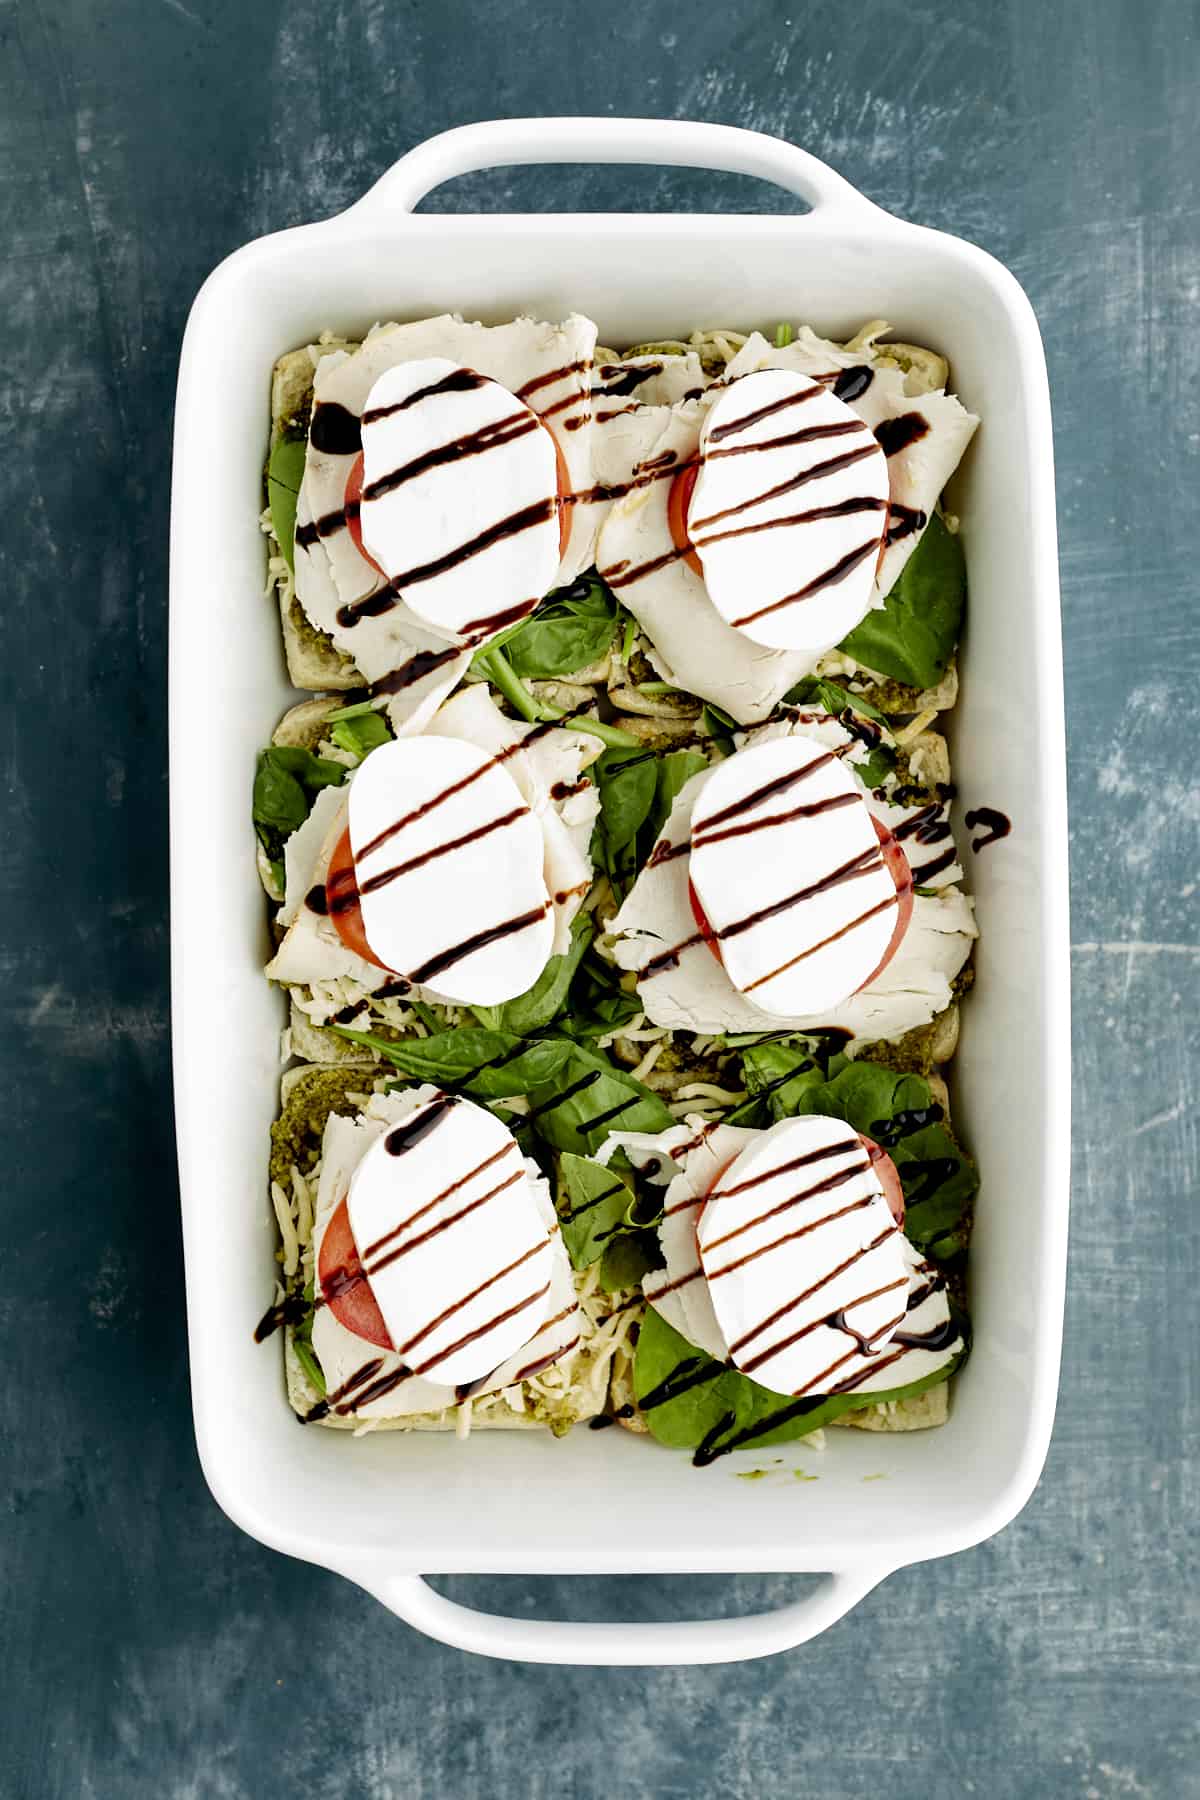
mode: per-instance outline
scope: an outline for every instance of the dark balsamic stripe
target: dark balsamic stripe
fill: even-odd
[[[492,1275],[488,1277],[467,1294],[449,1306],[396,1349],[398,1354],[406,1354],[431,1333],[491,1287],[528,1261],[545,1247],[546,1239],[542,1238],[520,1256]],[[454,1345],[439,1355],[447,1355],[462,1345]],[[422,1372],[414,1368],[414,1373]]]
[[[913,885],[923,885],[930,879],[953,865],[958,857],[956,849],[953,845],[928,863],[912,868],[911,874]]]
[[[860,420],[854,418],[847,421],[806,428],[775,438],[742,445],[733,445],[705,452],[704,460],[709,461],[736,455],[796,447],[809,443],[866,432],[866,428]]]
[[[709,1285],[717,1279],[737,1270],[787,1244],[802,1238],[845,1216],[871,1206],[878,1196],[873,1194],[850,1203],[834,1212],[800,1227],[748,1252],[715,1270],[705,1270]],[[857,1261],[860,1253],[856,1253],[851,1262]]]
[[[887,456],[898,454],[927,435],[930,428],[928,421],[919,412],[911,411],[898,417],[884,420],[875,428],[875,437]]]
[[[372,683],[370,691],[373,696],[392,694],[400,692],[432,674],[462,654],[461,648],[452,645],[441,651],[420,651],[399,668]]]
[[[364,1268],[364,1274],[370,1278],[426,1242],[448,1230],[502,1192],[524,1178],[523,1167],[507,1178],[413,1238],[409,1238],[373,1263],[369,1268]]]
[[[817,1292],[850,1268],[866,1254],[882,1245],[898,1228],[893,1224],[863,1249],[856,1252],[793,1299],[784,1304],[730,1346],[730,1354],[735,1354]],[[760,1357],[747,1366],[755,1366]],[[839,1213],[828,1217],[835,1218],[843,1215]],[[870,1205],[869,1201],[857,1204]],[[847,1212],[856,1209],[848,1207]]]
[[[758,804],[789,790],[835,760],[835,752],[825,751],[812,758],[804,767],[775,778],[750,792],[709,817],[702,826],[700,835],[741,815]]]
[[[812,481],[837,472],[875,454],[876,446],[871,442],[857,448],[813,465],[752,499],[734,504],[706,517],[689,521],[689,531],[696,532],[742,512],[752,505],[760,505],[790,492]]]
[[[590,365],[590,358],[583,358],[565,364],[554,370],[532,379],[516,390],[516,397],[527,402],[530,395],[571,375],[588,369]]]
[[[771,1219],[809,1200],[830,1192],[869,1172],[860,1159],[823,1180],[790,1196],[704,1246],[706,1254],[756,1228]],[[815,1229],[826,1220],[822,1219],[806,1229]],[[847,1154],[851,1147],[846,1145],[844,1152],[835,1151],[830,1154]]]
[[[898,892],[893,892],[890,896],[854,919],[843,927],[747,985],[743,991],[747,993],[785,972],[799,962],[827,947],[894,905],[898,903]]]
[[[895,1327],[900,1318],[892,1320],[880,1327],[869,1340],[844,1321],[844,1313],[907,1284],[907,1275],[893,1282],[857,1298],[829,1317],[813,1320],[739,1365],[744,1373],[749,1373],[772,1359],[821,1327],[826,1326],[846,1332],[855,1339],[857,1349],[847,1352],[796,1392],[808,1392],[854,1354],[869,1355],[872,1341]]]
[[[367,1246],[361,1256],[365,1263],[398,1236],[412,1227],[443,1201],[490,1168],[508,1154],[513,1147],[512,1143],[505,1143],[501,1148],[479,1165],[453,1182],[398,1225]]]
[[[468,368],[456,368],[435,382],[416,390],[405,398],[389,405],[370,409],[362,415],[362,424],[372,424],[410,408],[440,394],[475,391],[485,385],[487,378]]]
[[[588,1073],[558,1094],[527,1113],[524,1118],[527,1123],[556,1109],[600,1080],[604,1071],[597,1069]]]
[[[813,398],[824,391],[818,385],[799,392],[793,393],[710,429],[706,437],[706,447],[719,444],[738,433],[749,429],[767,419]],[[790,438],[749,446],[755,448],[770,448],[779,443],[796,441]],[[848,424],[837,425],[839,433],[852,429]]]
[[[338,403],[318,402],[314,409],[310,423],[309,440],[314,449],[323,454],[353,457],[361,448],[361,424],[356,415]]]
[[[385,1136],[385,1146],[389,1154],[396,1156],[403,1155],[421,1141],[442,1122],[446,1115],[458,1102],[458,1096],[442,1094],[419,1113],[390,1129]]]
[[[820,801],[735,825],[714,833],[705,832],[702,839],[702,846],[749,834],[781,824],[821,816],[825,813],[860,804],[860,797],[856,792],[832,796]]]
[[[616,1118],[638,1104],[644,1099],[643,1095],[637,1093],[591,1118],[580,1129],[589,1133]]]
[[[499,924],[479,931],[461,942],[437,953],[411,972],[411,979],[418,984],[424,984],[481,948],[518,933],[541,921],[545,916],[549,906],[548,900],[538,907]]]
[[[839,582],[870,556],[878,552],[879,538],[874,537],[848,553],[802,587],[787,595],[733,621],[734,626],[740,628],[787,607],[800,602]]]
[[[597,1195],[559,1214],[560,1223],[567,1223],[592,1210],[619,1193],[628,1191],[623,1182],[619,1181]]]
[[[547,1281],[541,1288],[526,1296],[490,1319],[481,1326],[472,1330],[423,1363],[415,1365],[412,1372],[416,1375],[424,1374],[446,1358],[469,1345],[527,1309],[549,1293],[551,1284]]]
[[[403,875],[421,867],[438,858],[486,837],[513,824],[527,815],[528,809],[523,802],[508,812],[456,838],[443,842],[400,864],[358,882],[358,892],[360,896],[377,891]]]
[[[401,590],[434,578],[451,570],[497,543],[556,517],[558,501],[555,496],[525,507],[498,521],[443,555],[398,574],[374,594],[341,607],[338,612],[338,623],[349,629],[363,617],[381,615],[400,603]]]
[[[524,411],[490,423],[447,443],[428,451],[382,476],[377,477],[363,488],[362,501],[373,501],[383,498],[411,480],[472,455],[505,447],[540,428],[537,415]]]

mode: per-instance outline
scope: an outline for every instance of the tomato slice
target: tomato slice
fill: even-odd
[[[386,573],[365,548],[360,513],[364,467],[364,454],[360,451],[354,460],[347,477],[344,498],[347,528],[352,541],[360,555],[376,570],[385,581],[389,579]],[[558,441],[543,422],[539,421],[553,444],[556,460],[560,559],[565,555],[571,527],[568,501],[571,493],[571,483],[564,456]]]
[[[358,893],[349,830],[348,826],[334,847],[326,877],[326,899],[328,916],[346,947],[365,960],[382,969],[388,969],[374,953],[367,940]]]
[[[335,1210],[323,1234],[318,1264],[318,1276],[330,1313],[349,1331],[380,1348],[392,1350],[394,1346],[362,1265],[349,1220],[348,1198],[344,1198]]]
[[[388,579],[386,573],[365,548],[362,531],[360,512],[364,466],[364,456],[361,450],[351,466],[347,479],[344,496],[347,529],[358,552],[380,575],[384,580]]]
[[[913,885],[911,869],[902,846],[888,827],[872,814],[872,821],[879,841],[884,864],[894,883],[897,895],[897,916],[891,939],[882,959],[878,965],[856,991],[862,991],[886,969],[902,943],[913,913]]]
[[[689,881],[689,899],[693,916],[704,940],[710,952],[718,962],[723,964],[719,941],[703,908],[693,884]]]
[[[860,1132],[860,1140],[868,1154],[872,1167],[896,1224],[902,1226],[905,1214],[905,1202],[903,1189],[895,1163],[886,1150],[871,1138]]]
[[[562,449],[557,440],[544,423],[542,427],[551,438],[555,450],[557,473],[559,534],[560,543],[559,548],[560,559],[565,556],[571,529],[570,503],[571,489],[571,481]]]
[[[671,482],[668,498],[668,524],[673,543],[683,555],[683,559],[696,575],[703,579],[703,569],[698,555],[692,546],[688,530],[688,514],[699,471],[699,463],[693,463],[680,471]]]

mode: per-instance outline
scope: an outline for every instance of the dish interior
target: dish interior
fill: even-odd
[[[602,218],[356,220],[291,232],[240,251],[208,283],[190,323],[178,404],[172,557],[172,753],[175,1054],[195,1413],[204,1469],[222,1506],[257,1538],[353,1574],[360,1571],[807,1569],[914,1560],[979,1541],[1016,1512],[1040,1468],[1056,1376],[1066,1191],[1065,892],[1057,594],[1053,584],[1053,495],[1038,343],[1015,283],[967,246],[884,219],[854,237],[814,216],[803,219]],[[801,1444],[737,1453],[706,1472],[643,1438],[579,1428],[561,1442],[531,1431],[453,1436],[381,1433],[357,1440],[300,1427],[284,1399],[278,1346],[256,1347],[251,1334],[273,1279],[276,1230],[261,1174],[267,1130],[277,1108],[283,1000],[261,980],[266,938],[244,796],[264,729],[290,702],[256,514],[274,357],[330,327],[359,334],[375,322],[457,310],[492,324],[524,312],[555,318],[577,308],[597,320],[602,341],[620,346],[718,322],[748,329],[788,317],[840,338],[874,314],[950,357],[954,389],[984,421],[949,497],[962,522],[971,592],[951,746],[962,811],[996,806],[1013,820],[1011,838],[965,860],[983,934],[953,1074],[955,1123],[984,1172],[969,1266],[976,1344],[941,1431],[900,1435],[828,1431],[823,1452]]]

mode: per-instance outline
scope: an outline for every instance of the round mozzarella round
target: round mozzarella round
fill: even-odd
[[[700,561],[708,594],[721,617],[757,643],[775,649],[817,653],[841,641],[859,622],[871,605],[876,569],[887,527],[889,486],[887,459],[871,431],[851,409],[819,382],[793,371],[770,369],[737,378],[712,404],[701,434],[699,467],[688,515],[688,535]]]
[[[697,1226],[698,1251],[713,1308],[734,1365],[774,1392],[797,1395],[836,1393],[840,1381],[852,1387],[864,1361],[881,1351],[905,1317],[909,1282],[903,1242],[861,1139],[851,1126],[837,1119],[809,1115],[783,1121],[755,1138],[720,1175],[708,1195]]]
[[[897,921],[897,891],[861,790],[835,751],[806,736],[779,738],[746,748],[716,766],[698,793],[692,813],[690,881],[730,980],[757,1008],[772,1016],[813,1016],[839,1003],[861,987],[885,959]]]
[[[443,358],[429,358],[388,368],[373,384],[362,415],[362,482],[360,521],[364,548],[411,611],[436,631],[462,641],[482,642],[525,614],[553,587],[560,560],[558,453],[553,438],[530,407],[497,382]]]
[[[413,1375],[458,1386],[485,1377],[532,1339],[547,1316],[552,1288],[554,1228],[548,1229],[535,1200],[520,1150],[508,1129],[486,1109],[461,1098],[433,1092],[413,1113],[381,1134],[359,1162],[348,1189],[348,1215],[359,1257],[395,1350]]]
[[[555,923],[543,873],[545,849],[542,829],[501,759],[458,739],[425,736],[396,740],[375,750],[356,773],[349,792],[349,830],[364,933],[380,963],[448,1000],[473,1005],[496,1004],[525,992],[541,973],[551,953]]]

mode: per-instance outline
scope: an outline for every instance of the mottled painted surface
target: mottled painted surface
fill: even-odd
[[[8,1083],[0,1326],[3,1335],[0,1791],[23,1798],[342,1797],[814,1796],[814,1800],[1187,1796],[1199,1793],[1197,1726],[1196,1034],[1196,488],[1200,441],[1200,215],[1195,208],[1197,15],[1194,5],[979,0],[804,9],[758,0],[734,7],[416,4],[416,0],[6,0],[0,6],[0,307],[7,364],[0,399],[4,931],[0,953]],[[691,115],[779,131],[825,155],[886,207],[978,240],[1016,269],[1041,313],[1056,399],[1072,769],[1078,1123],[1071,1297],[1060,1422],[1044,1483],[1020,1522],[982,1550],[895,1577],[817,1645],[768,1664],[698,1672],[596,1673],[485,1665],[421,1641],[346,1584],[263,1551],[224,1521],[199,1477],[188,1413],[167,1055],[164,659],[169,424],[176,349],[189,300],[209,267],[248,236],[341,207],[414,140],[472,116],[553,109]],[[703,176],[562,171],[459,183],[442,204],[775,206],[771,191]],[[795,1588],[784,1579],[673,1583],[454,1581],[453,1592],[518,1609],[638,1616],[774,1603]]]

